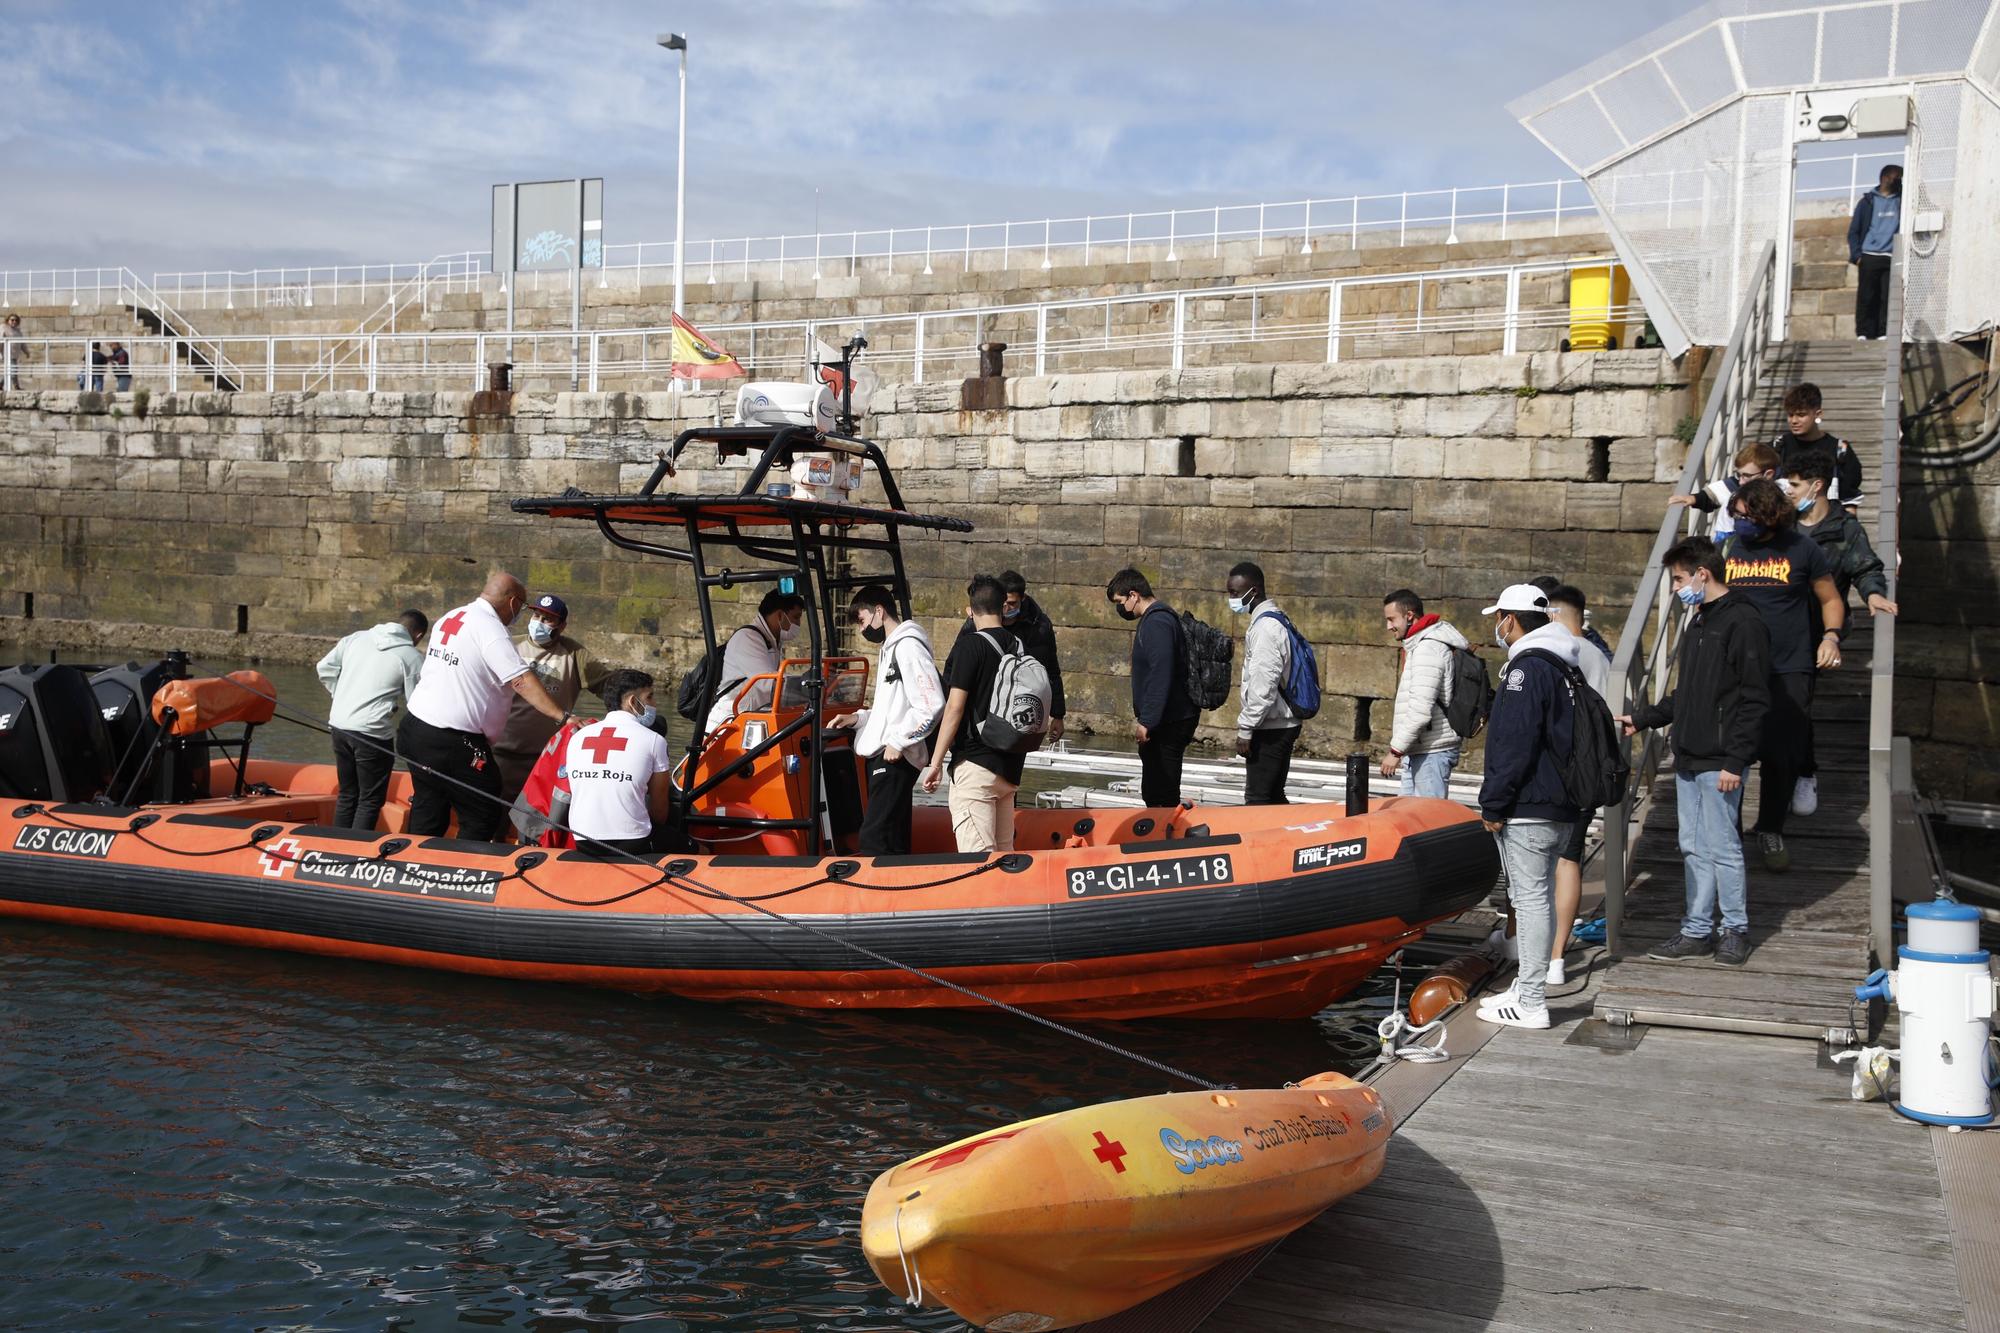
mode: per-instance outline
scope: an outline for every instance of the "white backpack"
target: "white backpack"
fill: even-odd
[[[993,647],[1001,658],[984,714],[975,722],[974,733],[985,746],[1002,753],[1027,753],[1039,748],[1046,734],[1053,692],[1045,667],[1016,643],[1010,653],[990,631],[981,630],[978,635]]]

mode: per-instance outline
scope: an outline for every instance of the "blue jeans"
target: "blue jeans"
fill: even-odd
[[[1460,757],[1460,749],[1452,748],[1430,752],[1410,754],[1404,757],[1399,775],[1400,785],[1399,790],[1402,795],[1414,795],[1439,799],[1449,799],[1448,781]]]
[[[1679,844],[1684,860],[1686,910],[1681,932],[1693,938],[1707,938],[1713,931],[1718,902],[1724,931],[1747,930],[1745,859],[1739,825],[1743,788],[1725,794],[1719,790],[1720,772],[1675,773]]]
[[[1517,986],[1521,1008],[1531,1010],[1545,1006],[1545,988],[1554,931],[1554,886],[1557,863],[1571,835],[1572,824],[1536,819],[1509,819],[1495,836],[1507,877],[1509,898],[1514,910],[1519,960]]]

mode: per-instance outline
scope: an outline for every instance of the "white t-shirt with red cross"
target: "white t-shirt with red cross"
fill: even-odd
[[[494,608],[481,598],[450,612],[433,625],[419,680],[408,701],[408,712],[434,727],[498,737],[506,718],[511,683],[529,670]]]
[[[625,710],[613,710],[602,721],[578,731],[569,741],[562,768],[571,796],[569,825],[578,836],[601,839],[631,839],[649,836],[653,825],[646,798],[651,779],[671,766],[668,742]]]

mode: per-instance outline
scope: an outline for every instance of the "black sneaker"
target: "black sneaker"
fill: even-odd
[[[1675,936],[1650,950],[1647,956],[1652,959],[1672,961],[1708,957],[1717,952],[1713,937],[1696,938],[1683,933]]]
[[[1723,930],[1714,951],[1715,961],[1720,964],[1740,966],[1746,963],[1751,951],[1746,931]]]
[[[1790,855],[1780,834],[1767,832],[1757,834],[1763,866],[1768,870],[1775,872],[1784,872],[1789,870],[1791,863]]]

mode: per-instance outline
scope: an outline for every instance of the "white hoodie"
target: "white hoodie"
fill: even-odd
[[[901,751],[904,761],[923,769],[931,758],[928,734],[941,716],[945,702],[943,686],[928,639],[914,619],[900,622],[884,641],[879,657],[879,674],[874,706],[857,711],[856,753],[871,758],[892,747]]]
[[[332,697],[328,724],[336,729],[383,740],[393,736],[395,715],[417,685],[423,661],[407,629],[400,622],[389,622],[345,636],[317,665],[317,675]]]
[[[1587,649],[1601,658],[1601,653],[1587,641],[1573,634],[1562,624],[1551,622],[1516,639],[1508,648],[1508,658],[1510,662],[1521,653],[1530,649],[1538,649],[1549,652],[1570,666],[1581,670],[1581,650]]]

